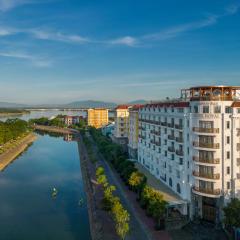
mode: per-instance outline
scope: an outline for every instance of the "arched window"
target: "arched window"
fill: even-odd
[[[173,179],[169,178],[169,186],[173,187],[172,186],[172,180]]]
[[[177,185],[177,192],[180,193],[181,193],[181,188],[179,182]]]

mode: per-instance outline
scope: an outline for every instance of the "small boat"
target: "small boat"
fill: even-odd
[[[78,203],[79,206],[83,206],[84,202],[83,198],[81,198]]]
[[[52,191],[52,197],[56,198],[55,197],[57,196],[58,192],[58,190],[54,187]]]

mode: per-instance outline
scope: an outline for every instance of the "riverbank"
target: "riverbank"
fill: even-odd
[[[26,111],[12,112],[1,112],[0,110],[0,117],[16,117],[14,116],[18,117],[21,116],[25,114],[30,114],[30,111]]]
[[[34,133],[29,133],[29,134],[16,142],[13,147],[8,150],[0,155],[0,171],[3,171],[11,162],[15,160],[17,156],[21,154],[31,143],[35,141],[37,137],[36,136]]]
[[[63,128],[51,126],[38,125],[34,125],[33,127],[34,129],[44,131],[57,133],[68,134],[77,134],[80,132],[74,129],[64,128]]]

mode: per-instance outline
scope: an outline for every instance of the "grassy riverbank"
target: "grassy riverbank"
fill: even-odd
[[[36,140],[36,135],[33,133],[32,132],[23,135],[17,139],[13,141],[13,140],[3,145],[1,149],[3,151],[0,155],[0,171],[4,170],[11,162],[15,160],[17,156],[21,154],[30,144]]]
[[[26,110],[12,109],[0,108],[0,117],[7,117],[16,116],[20,116],[24,114],[28,114],[31,112]]]

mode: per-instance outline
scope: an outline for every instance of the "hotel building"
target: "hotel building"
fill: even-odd
[[[97,128],[97,129],[102,127],[108,124],[108,109],[100,108],[97,108],[93,109],[88,109],[87,114],[87,118],[88,126],[91,126]]]
[[[138,162],[146,169],[186,202],[185,206],[181,206],[179,210],[183,215],[187,215],[191,218],[198,217],[212,222],[219,223],[223,217],[222,207],[234,197],[240,198],[240,87],[207,86],[205,87],[195,87],[181,91],[181,96],[180,100],[148,104],[142,107],[139,111],[139,130],[138,153]]]
[[[131,158],[137,160],[137,156],[138,150],[137,152],[138,147],[138,143],[139,127],[139,110],[142,105],[135,105],[129,108],[129,123],[128,142],[128,153]]]

